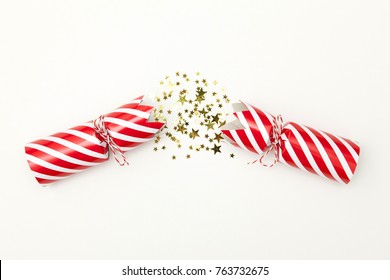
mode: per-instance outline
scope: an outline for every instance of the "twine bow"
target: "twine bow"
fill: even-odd
[[[129,164],[125,156],[123,151],[120,148],[113,140],[105,124],[104,119],[104,115],[101,115],[93,121],[94,129],[97,134],[103,139],[103,141],[107,143],[115,159],[118,163],[120,166],[124,166],[125,164]],[[121,160],[117,157],[120,156]]]
[[[270,136],[270,145],[268,145],[259,159],[251,163],[254,163],[258,161],[264,166],[267,167],[272,167],[279,161],[281,145],[281,140],[282,142],[281,136],[284,125],[283,119],[281,115],[277,115],[277,116],[273,118],[272,130],[272,134]],[[264,163],[263,161],[265,158],[272,150],[274,153],[274,159],[272,163],[270,164]]]

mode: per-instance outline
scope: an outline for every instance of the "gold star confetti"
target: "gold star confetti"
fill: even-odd
[[[214,116],[212,116],[212,121],[216,123],[220,122],[219,121],[219,115],[217,114]]]
[[[198,131],[200,130],[195,130],[193,128],[190,134],[190,138],[195,139],[197,137],[199,137]]]
[[[215,153],[213,154],[220,153],[222,152],[220,150],[221,146],[217,146],[215,143],[214,146],[211,150]]]
[[[221,127],[226,124],[226,120],[224,121],[219,123],[219,127]]]
[[[181,95],[179,98],[178,102],[180,102],[183,106],[186,101],[187,103],[186,96],[185,95]]]
[[[177,131],[182,133],[183,135],[186,130],[185,126],[183,125],[185,124],[181,124],[179,125],[178,126],[176,130],[177,130]]]
[[[209,121],[205,124],[207,128],[207,130],[211,129],[211,130],[215,127],[213,127],[215,123],[214,123],[210,121]]]
[[[216,133],[215,132],[215,137],[213,139],[217,141],[218,143],[222,140],[223,140],[222,132],[218,134]]]
[[[197,72],[191,78],[190,74],[177,71],[174,75],[170,76],[166,75],[164,79],[160,81],[161,93],[155,95],[155,101],[158,103],[153,112],[155,120],[164,121],[166,124],[153,141],[159,146],[152,147],[154,151],[166,150],[172,147],[183,150],[183,156],[187,159],[191,159],[194,152],[211,152],[215,155],[221,153],[222,147],[220,143],[224,140],[220,127],[226,123],[230,113],[226,111],[231,107],[223,105],[230,101],[224,89],[218,86],[217,80],[208,79]],[[176,160],[180,157],[176,154],[171,156],[172,160]],[[234,158],[233,153],[229,157]]]

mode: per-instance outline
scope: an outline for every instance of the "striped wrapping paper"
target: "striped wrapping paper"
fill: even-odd
[[[319,175],[340,182],[348,184],[356,169],[360,151],[360,147],[357,143],[347,139],[293,122],[279,123],[280,127],[280,133],[275,133],[278,127],[277,123],[280,118],[258,109],[246,103],[242,102],[241,103],[233,104],[234,114],[237,119],[221,128],[226,140],[237,146],[249,151],[262,155],[270,151],[270,147],[273,146],[273,153],[275,153],[275,160]],[[262,156],[259,161],[262,162]]]
[[[31,170],[36,179],[41,185],[45,186],[91,167],[102,163],[108,160],[110,151],[109,146],[103,139],[101,135],[97,133],[94,121],[90,121],[81,125],[59,132],[48,137],[37,140],[26,144],[25,149],[28,163]],[[121,152],[125,152],[135,148],[135,147],[154,138],[155,134],[164,126],[164,123],[148,121],[154,107],[141,104],[143,96],[141,96],[103,116],[105,127],[113,142],[116,148],[119,148]]]

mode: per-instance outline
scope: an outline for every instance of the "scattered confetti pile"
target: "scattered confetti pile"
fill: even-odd
[[[201,76],[198,71],[193,78],[184,73],[177,72],[173,77],[167,76],[159,83],[162,88],[162,93],[152,96],[157,104],[154,110],[154,117],[155,121],[166,122],[166,126],[162,129],[155,139],[154,151],[167,151],[172,145],[182,150],[182,152],[170,153],[171,158],[174,160],[180,157],[190,159],[194,153],[203,151],[210,152],[214,154],[222,153],[221,148],[221,142],[223,138],[220,127],[226,124],[226,120],[230,115],[229,111],[231,106],[225,106],[231,102],[225,93],[225,89],[219,87],[217,81],[209,81]],[[229,157],[233,158],[235,154],[230,154]]]

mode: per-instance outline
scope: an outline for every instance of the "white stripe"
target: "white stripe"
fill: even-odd
[[[288,164],[287,163],[283,157],[283,154],[280,150],[279,162],[284,164]]]
[[[70,175],[62,177],[58,176],[53,176],[47,175],[33,171],[32,170],[33,175],[37,178],[45,179],[50,180],[58,180],[63,179],[68,177]]]
[[[94,127],[93,123],[91,122],[93,121],[85,123],[81,126],[86,126],[91,128],[95,130]]]
[[[102,159],[106,159],[108,157],[104,154],[98,153],[90,150],[74,143],[67,140],[63,139],[53,136],[48,136],[50,137],[43,138],[43,140],[48,140],[62,145],[67,147],[71,149],[79,152],[89,156]]]
[[[258,145],[253,135],[248,123],[247,122],[242,112],[237,112],[237,114],[239,121],[247,128],[244,130],[248,138],[254,149],[255,149],[258,154],[262,154],[263,152]]]
[[[245,150],[249,151],[250,152],[251,152],[242,142],[236,131],[237,130],[229,130],[233,138],[238,145]]]
[[[141,143],[146,142],[152,139],[153,139],[153,137],[149,138],[142,138],[125,135],[117,132],[111,131],[109,131],[110,135],[114,138],[130,142],[134,142]]]
[[[83,170],[71,169],[62,167],[48,162],[34,156],[27,154],[26,155],[27,159],[32,162],[43,167],[56,171],[70,173],[77,173],[83,171],[85,170]]]
[[[270,144],[270,136],[267,131],[263,123],[256,112],[250,105],[243,102],[247,107],[255,121],[264,140],[267,146]],[[272,125],[272,122],[271,123]]]
[[[299,144],[301,148],[309,162],[311,166],[317,174],[321,176],[326,178],[326,177],[319,168],[312,155],[308,147],[306,142],[304,140],[301,135],[292,125],[288,124],[285,128],[285,129],[289,129],[294,135],[298,141]]]
[[[126,104],[138,104],[143,100],[141,99],[135,99],[133,100],[132,100]]]
[[[273,124],[274,123],[273,116],[272,117],[269,113],[262,111],[266,116],[271,124]]]
[[[342,183],[344,183],[339,176],[336,171],[330,159],[323,146],[315,135],[306,127],[302,125],[301,128],[306,131],[309,136],[310,136],[320,153],[322,158],[331,174],[336,180]]]
[[[43,146],[43,145],[33,143],[29,143],[25,146],[28,147],[33,148],[41,151],[51,155],[52,156],[71,163],[79,165],[88,166],[95,166],[101,163],[99,162],[88,162],[81,160],[76,159],[72,157],[66,155],[48,147]]]
[[[137,147],[121,147],[119,146],[120,149],[124,152],[126,152],[134,149]]]
[[[113,112],[126,113],[132,115],[133,115],[146,119],[148,119],[150,115],[149,113],[135,109],[127,108],[118,108],[113,111]]]
[[[307,171],[307,170],[301,163],[299,159],[296,155],[295,152],[292,147],[289,141],[284,141],[285,147],[287,151],[292,159],[296,166],[303,170]]]
[[[158,132],[158,129],[147,127],[140,125],[127,121],[125,121],[121,119],[113,118],[109,117],[105,117],[104,120],[105,122],[109,122],[122,126],[136,130],[148,133],[154,133]]]
[[[86,133],[79,131],[71,129],[63,131],[63,133],[67,133],[78,137],[95,144],[104,147],[103,143],[105,143],[106,142],[102,142],[98,139],[97,138],[90,135]]]
[[[359,156],[358,155],[356,152],[349,143],[342,138],[335,135],[334,136],[340,141],[341,141],[351,154],[357,164]]]
[[[321,131],[317,130],[328,142],[332,147],[338,158],[345,172],[350,180],[353,175],[353,174],[344,156],[337,145],[336,144],[330,137]]]

